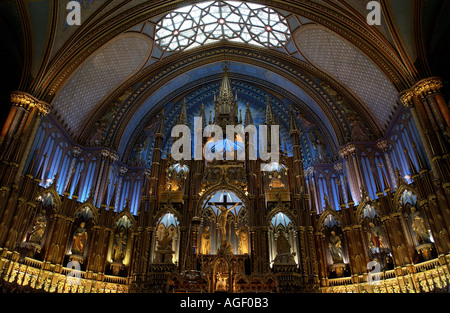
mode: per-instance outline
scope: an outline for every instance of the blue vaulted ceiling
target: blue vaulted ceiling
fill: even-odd
[[[238,93],[238,102],[244,120],[247,101],[250,106],[255,125],[261,124],[264,120],[267,97],[271,99],[274,112],[280,123],[281,139],[282,148],[286,147],[288,151],[292,151],[292,144],[290,139],[288,122],[290,106],[297,107],[309,107],[311,111],[299,111],[299,125],[305,134],[313,128],[327,133],[327,137],[332,139],[327,142],[328,146],[335,147],[336,141],[335,134],[323,111],[315,101],[301,88],[281,76],[262,68],[241,63],[233,62],[217,62],[197,68],[178,76],[152,94],[139,108],[128,123],[119,146],[118,152],[123,155],[126,161],[134,159],[135,147],[140,144],[139,141],[146,142],[147,146],[145,154],[150,157],[151,143],[142,135],[143,131],[149,134],[155,129],[157,122],[157,112],[163,107],[165,114],[165,126],[166,134],[163,147],[165,152],[170,144],[170,131],[177,121],[183,99],[186,99],[187,114],[192,129],[194,117],[200,116],[200,109],[202,102],[205,108],[206,120],[209,121],[209,111],[213,109],[213,103],[214,93],[218,94],[224,66],[228,66],[230,78],[233,90]],[[302,151],[312,151],[309,141],[306,137],[302,144]],[[307,165],[313,156],[309,154],[304,156],[304,160]],[[283,94],[275,90],[275,85],[283,90]]]

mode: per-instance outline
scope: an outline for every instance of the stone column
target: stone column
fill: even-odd
[[[388,174],[389,174],[390,184],[394,189],[397,188],[396,183],[396,179],[395,172],[393,167],[391,158],[389,152],[388,144],[387,140],[381,140],[377,142],[377,148],[380,149],[383,154],[383,158],[385,163]],[[380,177],[380,180],[382,180],[382,177]],[[387,186],[383,187],[386,188],[386,187]]]
[[[75,170],[76,163],[79,157],[83,150],[80,147],[76,146],[74,146],[72,152],[72,157],[70,165],[68,171],[69,174],[66,176],[66,180],[64,183],[62,190],[66,190],[66,189],[71,177],[70,173]],[[79,173],[75,173],[72,175],[76,175]]]
[[[325,237],[323,233],[317,230],[314,234],[316,244],[317,248],[317,252],[318,256],[320,269],[319,273],[319,277],[321,282],[321,286],[324,287],[328,286],[328,276],[326,255],[325,252],[326,250],[324,242],[325,241]]]
[[[93,202],[98,204],[97,205],[99,206],[97,199],[101,199],[99,192],[100,192],[100,188],[102,184],[104,170],[105,166],[108,166],[110,152],[105,149],[101,151],[101,158],[100,167],[97,176],[95,186]]]
[[[361,185],[362,187],[361,180],[359,170],[356,159],[356,149],[355,145],[349,145],[340,149],[339,154],[344,160],[344,164],[347,168],[348,182],[349,183],[352,195],[352,199],[354,199],[359,202],[361,198]]]
[[[17,169],[14,180],[17,183],[23,171],[27,159],[31,149],[30,149],[40,123],[42,117],[47,115],[50,111],[49,105],[42,101],[25,92],[17,91],[11,93],[11,99],[12,107],[4,126],[0,134],[0,159],[12,160],[15,156],[20,158],[17,160]]]
[[[116,192],[116,196],[115,203],[116,203],[118,207],[120,202],[121,190],[124,176],[128,170],[128,168],[123,166],[119,168],[119,180]],[[116,210],[120,211],[121,209],[122,208],[116,207]]]
[[[448,138],[450,131],[450,117],[449,110],[440,92],[443,86],[442,79],[435,77],[431,77],[420,81],[410,89],[405,91],[401,94],[400,99],[404,106],[410,108],[421,138],[425,148],[426,153],[432,167],[433,173],[435,177],[445,181],[449,181],[448,173],[439,170],[442,162],[442,156],[448,153],[448,144],[444,138]]]

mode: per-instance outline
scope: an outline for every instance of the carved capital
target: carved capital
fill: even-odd
[[[439,92],[439,90],[443,87],[443,83],[440,77],[432,77],[430,78],[424,79],[420,81],[413,87],[414,93],[417,96],[421,99],[424,98],[429,95]]]
[[[44,116],[50,113],[50,105],[45,102],[39,100],[27,93],[19,91],[15,91],[11,93],[11,97],[10,98],[13,105],[20,107],[22,107],[30,112],[33,108],[37,108],[39,116]]]
[[[104,149],[104,150],[101,151],[101,154],[103,159],[107,158],[111,154],[109,150]]]
[[[128,168],[123,166],[119,168],[119,174],[120,176],[124,176],[128,170]]]
[[[338,163],[334,165],[334,169],[339,173],[342,173],[343,168],[343,164],[342,163]]]
[[[386,140],[381,140],[376,143],[377,148],[381,150],[383,152],[387,152],[388,150],[388,141]]]
[[[73,150],[73,154],[72,156],[76,158],[80,157],[79,156],[82,152],[83,151],[81,147],[75,146],[74,145],[72,152]]]
[[[413,102],[414,92],[411,90],[406,90],[400,94],[400,100],[404,106],[408,108],[413,106]]]
[[[110,158],[111,163],[113,163],[119,160],[119,155],[115,153],[111,152],[109,156]]]
[[[343,147],[339,150],[339,154],[342,158],[346,159],[347,158],[351,155],[354,155],[356,151],[356,146],[353,144],[351,144],[344,147]]]

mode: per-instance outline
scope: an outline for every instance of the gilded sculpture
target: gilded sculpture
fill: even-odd
[[[79,227],[77,229],[74,234],[73,239],[72,253],[75,254],[79,255],[83,255],[87,243],[88,237],[87,231],[85,227],[86,226],[85,222],[81,222]]]
[[[47,222],[46,212],[44,208],[38,215],[36,218],[29,238],[29,242],[40,244],[46,228]]]

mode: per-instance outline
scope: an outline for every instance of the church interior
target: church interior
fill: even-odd
[[[6,80],[1,86],[0,183],[0,287],[2,292],[32,293],[450,293],[450,54],[450,2],[441,0],[379,1],[350,0],[256,0],[248,1],[196,0],[116,1],[80,0],[71,8],[69,1],[0,1],[1,69]],[[224,130],[222,139],[210,136],[189,137],[190,146],[181,148],[219,155],[241,153],[245,158],[177,158],[173,151],[179,135],[172,132],[176,126],[194,129],[194,118],[199,118],[202,131],[218,125]],[[250,132],[226,138],[225,125],[262,126],[278,131],[277,141],[278,161],[267,160]],[[380,23],[368,23],[374,16]]]

